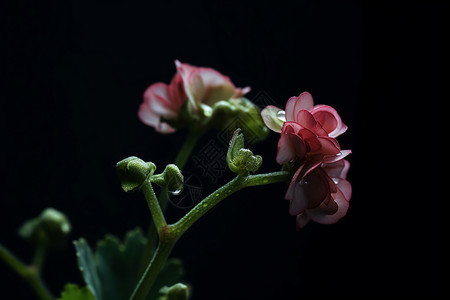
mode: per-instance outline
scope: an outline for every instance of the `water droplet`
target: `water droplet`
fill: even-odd
[[[176,195],[175,196],[180,194],[182,191],[182,189],[178,189],[174,191],[169,191],[172,195]]]
[[[285,115],[285,111],[281,110],[279,111],[278,111],[276,115],[277,115],[277,118],[284,122],[286,121]]]

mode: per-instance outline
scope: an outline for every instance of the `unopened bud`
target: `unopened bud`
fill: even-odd
[[[118,162],[116,166],[118,175],[123,189],[126,192],[138,190],[144,181],[152,175],[156,169],[156,165],[151,162],[145,162],[141,159],[135,156],[131,156]]]
[[[25,222],[19,230],[19,235],[25,239],[33,241],[37,243],[41,243],[50,248],[61,248],[64,244],[71,230],[71,225],[65,214],[53,208],[46,208],[38,217]]]

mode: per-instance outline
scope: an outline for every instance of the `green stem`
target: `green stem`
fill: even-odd
[[[206,130],[207,126],[200,129],[194,128],[190,128],[187,136],[185,141],[180,150],[174,162],[178,167],[181,171],[183,169],[194,148],[202,134]],[[144,252],[142,260],[145,266],[149,260],[151,255],[154,250],[156,239],[156,235],[157,229],[155,226],[154,222],[150,222],[149,227],[147,233],[147,243]],[[169,197],[168,189],[165,187],[160,190],[159,201],[161,210],[164,211],[167,205]]]
[[[28,267],[20,260],[7,249],[2,245],[0,243],[0,258],[8,265],[19,275],[24,278],[28,272]]]
[[[145,300],[153,284],[159,273],[164,266],[178,238],[171,233],[171,226],[169,225],[163,228],[159,243],[157,248],[153,255],[153,256],[131,296],[129,300]]]
[[[41,243],[36,246],[36,249],[33,260],[32,265],[40,272],[46,255],[47,247],[43,244]]]
[[[188,135],[177,156],[174,162],[178,167],[181,171],[183,169],[186,163],[194,148],[200,137],[203,132],[199,130],[191,129],[189,129],[189,131]]]
[[[176,242],[191,225],[218,203],[235,192],[245,187],[263,185],[286,181],[290,178],[289,172],[285,171],[276,172],[256,175],[251,175],[243,176],[239,175],[229,182],[215,191],[205,198],[187,213],[186,215],[173,225],[167,225],[160,227],[157,226],[159,235],[159,245],[140,280],[129,300],[144,300],[151,288],[156,278],[163,267],[168,257]],[[142,186],[148,202],[148,194],[153,197],[149,190],[152,184],[149,181]],[[157,204],[154,209],[160,212],[157,213],[151,212],[156,224],[157,220],[162,212],[160,207]],[[156,201],[151,197],[149,204],[151,211],[153,206],[150,207],[150,202],[152,203]]]
[[[175,231],[180,236],[194,223],[202,216],[222,200],[237,191],[245,187],[263,185],[286,181],[291,177],[287,171],[280,171],[278,172],[245,176],[238,175],[234,179],[212,193],[200,202],[186,214],[186,215],[173,225]]]
[[[148,206],[150,210],[154,224],[155,224],[158,235],[160,235],[162,230],[167,224],[165,218],[155,194],[151,183],[150,180],[146,180],[141,187],[141,189],[143,192],[147,201]]]
[[[40,276],[40,265],[39,268],[36,265],[26,266],[23,262],[13,255],[10,251],[0,244],[0,258],[8,265],[29,284],[37,295],[41,300],[52,300],[54,299],[44,284]]]

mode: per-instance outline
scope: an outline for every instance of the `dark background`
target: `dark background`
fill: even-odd
[[[250,100],[262,91],[282,108],[290,96],[309,90],[316,101],[336,108],[349,129],[339,140],[343,149],[353,149],[349,179],[353,186],[353,195],[347,216],[334,225],[328,226],[311,223],[301,231],[295,231],[295,218],[288,215],[288,202],[283,200],[286,187],[282,184],[244,190],[224,201],[195,224],[177,244],[172,256],[183,258],[186,271],[185,280],[193,285],[193,299],[305,299],[335,296],[437,296],[447,292],[448,272],[444,268],[444,218],[438,217],[444,197],[438,195],[440,171],[425,170],[424,166],[438,167],[442,139],[431,138],[442,120],[436,116],[443,99],[444,77],[444,6],[431,1],[296,1],[288,4],[280,1],[243,1],[211,2],[169,1],[143,4],[105,1],[81,4],[77,1],[55,1],[44,3],[2,3],[1,105],[2,167],[0,218],[0,241],[27,262],[33,251],[15,233],[23,222],[50,206],[65,212],[73,224],[72,240],[85,236],[91,245],[109,231],[120,237],[136,226],[147,227],[149,214],[142,194],[124,194],[116,176],[114,163],[131,154],[156,163],[160,171],[173,160],[185,136],[182,130],[172,135],[163,136],[141,123],[136,115],[145,87],[157,81],[169,82],[175,72],[174,59],[195,65],[212,67],[229,76],[237,86],[251,86]],[[77,268],[73,247],[69,244],[64,251],[50,255],[43,271],[50,290],[57,296],[66,282],[83,283]],[[1,292],[15,294],[7,299],[30,299],[34,296],[18,277],[0,262]],[[271,134],[269,139],[251,148],[265,159],[261,171],[276,170],[276,134]],[[205,182],[205,192],[211,191],[211,184],[191,162],[185,168]],[[176,220],[185,210],[169,206],[169,220]],[[198,143],[197,152],[218,132],[213,132]],[[219,183],[225,182],[231,175],[227,173],[219,178]]]

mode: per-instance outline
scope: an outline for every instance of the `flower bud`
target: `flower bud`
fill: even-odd
[[[61,248],[64,244],[71,230],[71,225],[67,217],[61,212],[52,208],[46,208],[38,217],[25,222],[19,230],[19,235],[25,239],[33,241],[39,244],[43,244],[49,248]]]
[[[212,114],[211,118],[215,128],[219,130],[226,129],[232,131],[239,127],[250,140],[255,141],[259,141],[265,139],[268,135],[268,131],[261,117],[259,108],[249,100],[245,98],[241,98],[237,99],[232,99],[219,101],[214,104],[212,108]]]
[[[164,286],[160,291],[161,294],[165,294],[159,299],[170,300],[184,300],[188,299],[189,295],[189,287],[186,285],[182,283],[176,283],[170,287]]]
[[[253,155],[253,152],[251,150],[244,148],[244,138],[242,133],[240,133],[240,128],[236,129],[230,142],[229,148],[227,154],[227,162],[230,169],[232,171],[239,174],[245,174],[249,172],[254,172],[258,170],[262,163],[262,157],[259,155]]]
[[[150,180],[155,183],[161,187],[167,187],[168,190],[174,194],[178,194],[182,191],[184,182],[184,177],[178,167],[174,164],[168,164],[162,173],[151,176]]]
[[[151,162],[145,162],[141,159],[135,156],[131,156],[118,162],[116,166],[118,175],[123,189],[126,192],[138,190],[144,181],[152,175],[156,169],[156,165]]]

